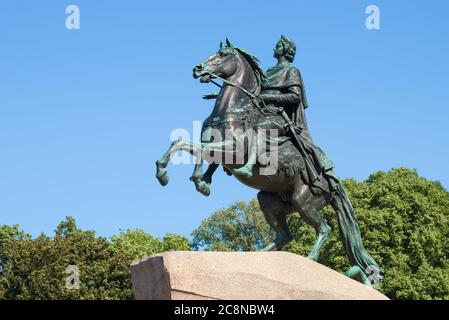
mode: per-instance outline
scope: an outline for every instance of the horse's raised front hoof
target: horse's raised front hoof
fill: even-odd
[[[203,181],[200,181],[196,183],[195,182],[196,190],[205,196],[209,196],[210,195],[210,191],[209,184]]]
[[[202,180],[207,183],[210,184],[212,183],[212,176],[207,174],[206,176],[206,174],[202,176]]]
[[[169,180],[169,178],[167,170],[163,168],[162,167],[159,163],[157,160],[156,165],[157,168],[156,177],[162,186],[166,186],[168,184]]]

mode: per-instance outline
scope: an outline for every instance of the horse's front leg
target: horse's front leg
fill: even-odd
[[[210,195],[210,186],[212,182],[212,176],[218,167],[219,165],[215,163],[210,164],[204,174],[202,172],[202,163],[197,163],[195,166],[194,172],[192,176],[191,175],[190,180],[194,182],[197,190],[201,193],[206,196]]]
[[[160,184],[163,186],[167,185],[169,181],[169,177],[166,168],[172,156],[177,152],[181,150],[185,150],[186,146],[189,146],[188,150],[194,150],[193,146],[190,148],[191,143],[187,141],[181,140],[177,140],[172,143],[166,153],[162,156],[160,160],[156,161],[156,176]]]
[[[197,191],[206,196],[210,196],[210,185],[212,181],[212,176],[218,167],[218,158],[217,161],[212,161],[205,173],[203,174],[202,170],[202,166],[204,155],[215,153],[222,154],[223,150],[233,142],[225,141],[221,142],[211,143],[203,143],[198,146],[192,145],[193,150],[185,150],[196,156],[196,163],[195,168],[190,180],[194,182]]]
[[[168,184],[169,178],[166,168],[171,158],[175,153],[179,151],[183,151],[187,152],[196,157],[196,160],[194,172],[190,180],[194,182],[197,190],[204,195],[208,196],[210,193],[209,184],[202,179],[202,148],[200,143],[196,144],[193,144],[187,141],[182,140],[178,140],[173,142],[167,151],[160,160],[156,161],[156,176],[161,185],[164,186]]]
[[[202,166],[202,157],[201,159],[201,163],[198,163],[198,161],[195,165],[194,171],[191,177],[190,176],[190,180],[194,182],[197,191],[206,196],[210,196],[210,183],[206,181],[203,179]]]
[[[203,175],[203,180],[208,183],[211,184],[212,182],[212,177],[215,172],[219,166],[220,165],[214,162],[210,164],[209,165],[206,171]]]
[[[166,168],[170,159],[173,154],[173,150],[177,148],[177,144],[181,141],[179,140],[173,142],[172,143],[169,148],[164,155],[160,159],[156,161],[156,177],[161,185],[164,186],[168,185],[169,179],[168,173],[166,169]]]
[[[195,165],[193,173],[190,179],[195,185],[196,190],[205,196],[209,196],[210,192],[209,183],[208,183],[203,180],[202,167],[203,162],[202,151],[202,144],[199,144],[199,148],[195,148],[195,146],[194,145],[188,146],[186,151],[191,153],[191,154],[195,156]]]

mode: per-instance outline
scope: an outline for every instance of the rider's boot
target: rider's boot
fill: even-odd
[[[257,149],[256,140],[255,136],[252,140],[250,151],[247,162],[244,166],[237,169],[233,170],[233,173],[242,176],[248,177],[248,178],[252,176],[252,172],[253,168],[256,163],[257,159]]]
[[[246,164],[246,165],[240,168],[233,170],[233,173],[237,175],[248,177],[252,177],[252,170],[254,165]]]

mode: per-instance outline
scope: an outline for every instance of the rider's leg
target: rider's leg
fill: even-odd
[[[322,246],[327,239],[331,230],[330,226],[329,226],[319,210],[323,208],[327,203],[325,196],[317,196],[312,193],[308,185],[304,184],[303,179],[298,179],[291,197],[292,204],[304,220],[315,229],[317,236],[313,247],[309,254],[308,259],[317,260]]]
[[[243,166],[237,169],[233,170],[233,174],[234,173],[238,175],[242,175],[247,177],[251,177],[253,168],[257,161],[257,138],[256,134],[252,134],[251,140],[249,148],[248,159],[247,163]]]

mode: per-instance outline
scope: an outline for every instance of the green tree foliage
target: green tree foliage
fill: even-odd
[[[385,279],[380,290],[392,299],[449,299],[449,247],[446,242],[449,237],[449,193],[437,182],[432,182],[418,176],[417,172],[404,168],[372,174],[367,180],[360,182],[351,179],[345,180],[344,184],[356,210],[365,246],[375,259],[386,270]],[[0,226],[0,299],[132,299],[129,265],[130,261],[147,255],[170,250],[190,250],[189,241],[184,237],[170,233],[161,239],[155,238],[141,230],[124,230],[109,240],[95,235],[94,231],[83,231],[78,228],[74,219],[68,218],[59,224],[52,237],[41,235],[35,239],[15,226]],[[227,209],[220,210],[204,221],[193,233],[192,248],[196,250],[244,251],[257,250],[271,242],[274,236],[266,223],[255,199],[249,202],[237,202]],[[334,230],[322,250],[319,262],[341,272],[350,268],[339,236],[335,214],[329,206],[322,210]],[[315,239],[315,232],[295,213],[287,221],[295,239],[284,249],[297,254],[307,255]],[[65,272],[69,265],[77,266],[80,272],[80,289],[68,289],[65,281],[70,274]]]
[[[233,204],[228,208],[217,211],[210,217],[204,220],[198,228],[192,232],[193,239],[192,246],[195,250],[201,249],[215,251],[248,251],[257,250],[262,248],[269,243],[272,237],[272,233],[269,227],[265,221],[260,211],[257,200],[253,200],[249,202],[239,201]]]
[[[105,238],[96,236],[94,231],[83,231],[78,228],[73,218],[67,217],[64,221],[60,222],[51,238],[43,234],[35,239],[22,231],[16,226],[0,226],[0,299],[133,299],[129,264],[132,260],[163,251],[178,250],[190,250],[188,239],[178,235],[169,233],[162,239],[155,238],[139,229],[121,231],[118,235],[112,236],[110,242]],[[76,266],[79,271],[79,289],[69,289],[66,285],[66,279],[73,280],[74,272],[66,269],[70,266]]]
[[[111,237],[111,240],[114,245],[125,253],[129,261],[135,260],[146,256],[161,252],[177,250],[181,251],[190,250],[189,242],[187,238],[174,234],[166,234],[162,240],[154,237],[140,229],[132,230],[129,229],[125,230],[121,230],[119,234]]]
[[[449,235],[449,193],[437,182],[432,182],[417,175],[416,171],[400,168],[385,172],[378,172],[371,175],[366,181],[360,182],[350,179],[344,181],[345,187],[356,210],[365,246],[375,259],[386,271],[385,278],[379,291],[394,299],[449,299],[449,246],[447,242]],[[263,215],[258,211],[257,204],[253,200],[251,205],[242,203],[232,206],[228,209],[219,211],[203,222],[193,234],[195,247],[204,247],[210,250],[226,250],[257,249],[270,238],[270,234],[262,225],[264,221]],[[350,267],[338,234],[338,227],[334,211],[329,206],[322,210],[333,230],[331,236],[323,247],[319,262],[343,273]],[[284,250],[303,255],[307,255],[315,240],[315,232],[295,213],[287,220],[294,239]],[[248,221],[240,208],[251,206],[252,215]]]
[[[2,254],[4,249],[4,245],[11,241],[17,240],[27,240],[31,239],[31,235],[25,233],[24,231],[20,230],[18,225],[8,226],[3,224],[0,228],[0,299],[4,298],[5,292],[5,285],[7,282],[4,276],[4,255]]]
[[[31,239],[31,235],[25,233],[24,231],[20,230],[18,225],[9,226],[7,225],[4,225],[0,226],[0,253],[1,253],[3,249],[4,244],[8,243],[9,241],[18,240],[29,240]],[[0,254],[0,273],[2,272],[3,268],[2,257],[4,257]]]
[[[152,237],[151,235],[146,233],[140,229],[132,230],[129,229],[125,230],[121,230],[119,234],[111,237],[111,240],[114,246],[118,248],[126,254],[128,261],[130,261],[149,255],[159,252],[163,252],[163,243],[160,239]]]
[[[191,250],[189,240],[185,237],[172,233],[168,233],[164,236],[163,241],[163,250],[164,252],[169,251],[189,251]]]
[[[72,218],[68,218],[56,228],[55,237],[49,237],[43,234],[33,240],[29,237],[20,236],[8,241],[4,242],[0,253],[4,264],[4,269],[0,276],[0,286],[1,298],[6,299],[128,299],[133,298],[127,256],[103,237],[96,237],[94,231],[83,231],[77,228],[75,222]],[[80,278],[79,289],[67,289],[66,280],[72,273],[66,273],[66,268],[71,265],[77,267],[80,272]]]
[[[20,230],[18,225],[9,226],[5,225],[1,225],[3,226],[0,226],[0,249],[2,245],[2,244],[9,241],[14,240],[20,240],[31,239],[31,235],[28,234],[21,230]]]

